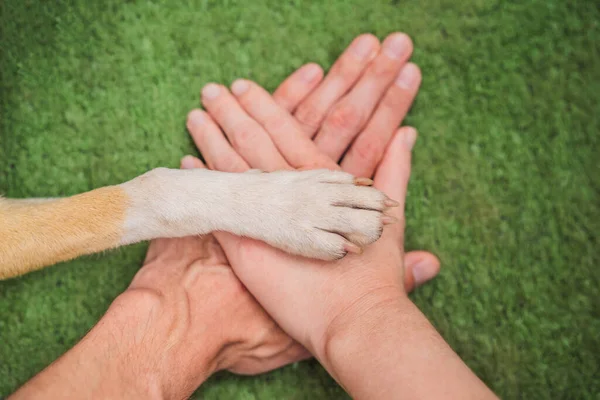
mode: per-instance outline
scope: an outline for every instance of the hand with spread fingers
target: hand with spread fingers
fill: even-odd
[[[202,91],[211,97],[211,91],[226,96],[213,110],[225,114],[221,122],[237,132],[237,127],[245,127],[238,137],[249,136],[248,140],[237,141],[233,147],[234,135],[225,137],[213,118],[202,110],[193,110],[188,117],[188,129],[202,152],[210,168],[231,172],[242,172],[251,169],[274,170],[281,169],[340,168],[341,153],[333,158],[321,150],[327,148],[326,144],[317,144],[313,139],[320,126],[327,126],[329,109],[345,108],[345,102],[354,102],[357,109],[373,108],[365,114],[366,120],[355,127],[345,140],[345,147],[349,146],[359,132],[362,143],[372,151],[376,149],[372,143],[383,143],[382,147],[368,159],[362,158],[364,151],[360,148],[353,150],[359,155],[346,167],[357,176],[371,176],[383,154],[388,140],[406,114],[418,90],[421,78],[418,67],[406,62],[412,51],[411,40],[405,34],[394,34],[384,42],[383,56],[379,55],[380,49],[379,41],[371,35],[360,35],[342,55],[324,80],[321,68],[314,64],[307,64],[290,75],[271,96],[258,86],[249,81],[239,80],[233,85],[255,90],[248,93],[247,103],[238,102],[223,86],[210,84]],[[263,311],[251,326],[262,326],[265,332],[263,346],[278,349],[277,356],[263,359],[254,357],[252,366],[248,368],[250,356],[241,360],[228,370],[250,374],[260,373],[310,356],[303,346],[291,339]],[[433,278],[439,271],[439,261],[431,254],[420,250],[404,254],[404,262],[399,264],[396,272],[406,293]],[[259,119],[243,111],[244,104],[254,105],[257,113],[276,112],[280,129],[291,135],[278,145],[288,146],[289,151],[280,153],[270,136],[261,131]],[[376,93],[370,93],[368,104],[355,99],[358,95],[352,93],[364,86],[377,86]],[[182,168],[205,168],[199,159],[189,156],[182,159]],[[211,234],[206,237],[215,253],[223,253]],[[249,147],[245,151],[252,162],[248,161],[235,149]],[[151,245],[148,256],[155,253],[154,246],[163,241],[154,241]],[[356,65],[357,60],[362,60],[359,67],[354,68],[351,75],[349,66]],[[297,157],[295,162],[286,160],[284,156]],[[407,128],[409,135],[416,134],[412,128]],[[177,243],[177,238],[164,241]],[[248,333],[248,342],[254,335]],[[291,119],[290,114],[295,111],[295,116]],[[386,50],[387,46],[396,50]]]
[[[304,65],[292,74],[279,86],[271,98],[263,89],[248,81],[238,80],[232,86],[232,92],[240,94],[236,99],[223,85],[209,84],[202,89],[202,101],[210,115],[200,109],[189,112],[187,125],[191,135],[204,156],[209,168],[222,171],[242,172],[252,168],[267,171],[286,169],[340,168],[359,177],[372,177],[389,141],[406,115],[418,91],[421,81],[421,74],[417,65],[407,62],[412,53],[412,42],[406,34],[396,33],[387,37],[381,45],[375,36],[368,34],[359,35],[333,65],[328,75],[323,80],[323,71],[316,63]],[[422,284],[434,277],[439,272],[439,260],[429,252],[416,251],[405,253],[406,264],[415,267],[406,269],[407,288],[411,290],[415,283]],[[198,165],[191,156],[182,160],[184,167],[192,168]],[[285,133],[271,137],[261,127],[261,123],[273,131]],[[252,84],[253,94],[242,95]],[[263,91],[261,96],[253,96],[255,91]],[[249,112],[242,112],[243,107],[249,107]],[[224,136],[216,122],[223,128]]]
[[[373,244],[336,262],[329,263],[291,256],[259,242],[219,232],[214,233],[237,276],[277,323],[292,337],[308,349],[352,396],[358,398],[424,397],[438,398],[442,396],[485,398],[494,396],[450,348],[407,297],[404,281],[404,204],[410,172],[411,151],[417,136],[415,129],[409,127],[397,128],[415,97],[421,79],[419,68],[408,62],[413,46],[405,34],[389,35],[380,46],[375,36],[365,35],[357,38],[334,65],[326,78],[320,83],[321,72],[315,65],[307,65],[291,76],[272,96],[257,84],[247,80],[236,80],[230,90],[221,85],[209,84],[202,89],[202,102],[207,112],[195,109],[188,116],[188,128],[209,167],[225,171],[238,172],[253,168],[269,171],[284,169],[340,168],[359,176],[374,176],[374,186],[397,201],[399,206],[385,211],[399,223],[385,227],[382,237]],[[181,161],[187,167],[202,166],[198,159],[188,157]],[[422,279],[426,272],[420,272],[412,278]]]

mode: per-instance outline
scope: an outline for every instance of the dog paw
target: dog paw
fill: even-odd
[[[398,203],[388,198],[385,194],[370,186],[373,182],[366,178],[358,178],[340,171],[314,170],[312,171],[283,171],[266,174],[272,181],[274,189],[269,200],[270,217],[274,222],[271,230],[272,234],[264,240],[277,247],[294,254],[325,260],[333,260],[342,258],[348,253],[361,253],[364,247],[376,241],[382,234],[384,225],[395,222],[394,218],[383,213],[390,207],[398,206]]]

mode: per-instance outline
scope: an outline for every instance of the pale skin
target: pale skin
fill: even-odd
[[[448,394],[471,394],[476,397],[490,394],[445,344],[405,295],[413,286],[433,277],[439,269],[438,261],[427,253],[407,253],[402,264],[400,244],[401,229],[396,230],[385,248],[348,260],[346,265],[334,265],[329,272],[313,263],[287,257],[255,242],[243,241],[229,235],[219,235],[225,254],[214,237],[158,240],[151,243],[145,267],[140,270],[129,290],[118,298],[98,325],[74,348],[22,388],[15,397],[36,394],[71,393],[79,397],[186,397],[213,371],[223,368],[242,373],[259,373],[308,356],[304,346],[313,352],[338,381],[356,398],[416,396],[422,380],[442,378],[438,389]],[[368,58],[352,80],[346,68],[340,78],[335,69],[322,84],[319,72],[312,81],[299,77],[310,65],[293,74],[275,93],[275,102],[293,113],[299,126],[310,126],[299,111],[303,108],[321,111],[321,127],[332,107],[345,101],[342,95],[363,80],[356,80],[373,61]],[[342,162],[343,168],[372,171],[380,164],[375,182],[384,190],[389,186],[406,186],[412,129],[404,129],[396,133],[381,164],[379,159],[346,161],[351,154],[362,154],[359,143],[367,143],[369,149],[376,148],[372,141],[386,144],[403,116],[394,116],[393,120],[380,125],[376,135],[365,135],[366,130],[349,133],[346,148],[352,137],[358,137]],[[267,281],[264,288],[246,276],[253,267],[256,273],[275,273],[271,279],[299,277],[303,282],[324,288],[333,285],[328,298],[309,299],[318,288],[296,299],[283,299],[285,305],[276,305],[283,297],[280,290],[298,292],[300,287],[273,288]],[[227,153],[211,151],[201,142],[208,125],[198,126],[189,121],[190,130],[211,167],[236,156],[243,168],[252,164],[239,146],[226,147]],[[379,346],[373,349],[373,334],[367,354],[359,354],[365,349],[363,333],[377,322],[363,311],[373,304],[382,304],[377,310],[386,323],[371,332],[382,336]],[[417,81],[409,89],[397,91],[387,83],[377,96],[389,97],[408,108],[418,88]],[[242,287],[226,264],[225,253],[252,292],[298,342],[286,335]],[[374,392],[383,388],[365,384],[360,375],[367,371],[372,375],[394,376],[386,392]],[[415,345],[426,345],[428,356],[438,364],[435,371],[428,370],[410,348]],[[289,169],[293,156],[277,148],[261,156],[274,165],[284,159]],[[326,140],[313,147],[317,150],[304,159],[310,167],[332,162],[319,151]],[[325,327],[325,335],[315,335],[315,329],[299,326],[313,317],[317,327]],[[300,322],[285,319],[285,308],[291,306],[299,311]],[[356,349],[361,360],[347,359],[346,351],[339,351],[339,347]],[[201,166],[198,159],[187,158],[182,161],[185,167]],[[296,141],[296,149],[314,149],[305,141]],[[444,381],[449,367],[456,369],[452,382]],[[380,55],[378,42],[373,37],[367,37],[374,47],[373,52]],[[305,267],[317,275],[312,279],[296,266]],[[341,78],[345,83],[341,89],[330,84]],[[408,368],[415,377],[406,384],[406,375]],[[217,115],[205,119],[211,124],[212,119],[224,124]],[[278,132],[264,131],[270,141]],[[398,280],[404,265],[404,287]],[[327,155],[334,158],[343,144]],[[398,348],[404,349],[400,363],[397,357]],[[380,113],[378,108],[367,120],[371,121]],[[422,344],[421,332],[431,336]],[[407,385],[397,391],[398,379]],[[383,271],[373,271],[372,266],[380,264]],[[390,332],[403,335],[392,338],[387,336]],[[240,320],[239,326],[232,326],[231,320]],[[389,158],[403,161],[395,166]],[[390,326],[398,325],[398,330],[384,329]],[[314,113],[307,113],[315,120],[320,118]],[[231,250],[238,242],[243,248]],[[350,367],[360,367],[360,374]],[[120,357],[104,357],[116,353]],[[93,384],[77,385],[84,381]]]
[[[460,359],[407,297],[397,269],[403,262],[404,204],[410,172],[411,151],[416,139],[416,130],[406,127],[380,139],[385,149],[374,176],[375,186],[402,204],[390,212],[400,223],[389,227],[378,242],[367,248],[363,255],[354,255],[331,264],[291,257],[258,242],[221,233],[216,234],[236,274],[267,311],[287,333],[307,348],[354,398],[494,398],[493,394]],[[293,110],[297,119],[303,108],[287,110],[271,98],[268,93],[253,82],[240,80],[233,83],[230,92],[223,87],[209,85],[203,89],[202,101],[208,113],[192,123],[192,134],[208,163],[216,158],[208,141],[221,141],[220,158],[226,151],[252,168],[269,169],[319,167],[329,163],[316,155],[319,143],[326,143],[328,156],[336,161],[349,149],[341,164],[349,170],[354,169],[354,159],[375,158],[380,154],[377,149],[362,153],[360,137],[372,134],[374,121],[391,117],[398,108],[394,93],[416,90],[421,75],[414,64],[405,64],[413,47],[405,35],[392,35],[383,42],[382,48],[349,93],[340,89],[341,100],[324,115],[325,120],[317,132],[307,124],[301,124],[288,113]],[[371,101],[358,116],[350,117],[354,103],[374,93],[385,93],[379,102]],[[248,138],[261,142],[261,157],[256,157]],[[231,121],[254,120],[255,124],[244,123],[244,130],[236,130],[240,125]],[[230,147],[220,131],[229,137]],[[376,85],[381,79],[386,84]]]

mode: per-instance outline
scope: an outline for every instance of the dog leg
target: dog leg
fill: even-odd
[[[111,186],[66,198],[50,199],[29,199],[17,200],[0,198],[0,280],[21,275],[36,269],[85,254],[93,253],[117,246],[122,235],[122,225],[129,202],[127,195],[120,187]]]
[[[348,251],[357,252],[380,237],[384,224],[393,222],[393,218],[382,214],[385,209],[398,204],[379,191],[368,186],[373,182],[369,179],[357,178],[343,172],[330,170],[259,172],[239,174],[217,172],[205,169],[187,170],[158,169],[122,185],[133,202],[126,215],[125,232],[120,244],[127,244],[163,236],[174,237],[208,233],[214,231],[224,231],[261,240],[273,246],[293,254],[326,260],[342,258]]]
[[[324,170],[299,172],[285,171],[270,173],[233,174],[206,170],[174,170],[159,168],[118,186],[111,186],[66,198],[19,201],[0,199],[0,279],[20,275],[47,265],[115,247],[161,237],[179,237],[225,231],[261,240],[291,253],[326,260],[341,258],[349,251],[359,252],[362,247],[376,240],[381,234],[383,224],[390,219],[381,215],[385,208],[394,204],[384,194],[372,188],[363,186],[365,182],[345,173]]]

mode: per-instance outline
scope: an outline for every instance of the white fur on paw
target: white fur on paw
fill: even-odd
[[[387,196],[375,188],[355,185],[355,176],[339,171],[313,170],[311,171],[280,171],[261,175],[269,182],[264,182],[264,200],[268,206],[266,211],[270,216],[259,223],[269,229],[263,232],[263,241],[294,254],[326,260],[336,260],[347,254],[346,246],[350,242],[362,248],[375,241],[381,236],[383,228],[382,218]]]

